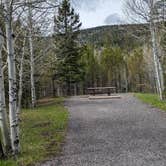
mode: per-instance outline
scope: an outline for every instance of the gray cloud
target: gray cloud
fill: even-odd
[[[108,15],[104,21],[104,23],[109,25],[120,24],[124,24],[125,22],[118,13],[112,13],[114,14],[110,14],[109,17]]]
[[[122,10],[122,5],[124,1],[125,0],[72,0],[72,4],[73,4],[76,10],[80,15],[80,18],[83,24],[83,28],[86,28],[98,26],[115,23],[118,21],[116,20],[120,21],[120,18],[118,18],[118,16],[121,17],[123,15]],[[117,18],[115,15],[112,14],[116,13],[118,14]]]

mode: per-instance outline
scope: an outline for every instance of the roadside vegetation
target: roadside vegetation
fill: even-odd
[[[161,99],[157,96],[159,95],[153,94],[148,94],[138,93],[134,95],[136,96],[136,97],[145,103],[149,104],[155,107],[163,110],[166,111],[166,101],[160,100]]]
[[[39,104],[43,105],[38,107],[33,110],[29,109],[24,110],[21,114],[21,134],[20,136],[22,148],[21,146],[21,153],[22,154],[18,155],[17,159],[4,160],[0,160],[0,165],[3,166],[22,166],[33,165],[34,163],[42,161],[52,157],[53,156],[57,155],[60,151],[64,140],[66,129],[68,117],[68,113],[66,109],[64,108],[63,103],[63,98],[58,98],[56,99],[48,100],[48,102],[44,101],[44,106],[41,101],[41,103]]]

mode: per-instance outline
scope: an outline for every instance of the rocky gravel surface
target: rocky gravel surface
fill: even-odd
[[[66,101],[66,105],[69,109],[70,115],[70,119],[67,136],[62,155],[56,158],[41,164],[41,166],[166,166],[166,113],[143,103],[130,94],[124,94],[121,99],[90,100],[86,98],[74,97]]]

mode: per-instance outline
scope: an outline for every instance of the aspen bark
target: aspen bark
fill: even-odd
[[[18,122],[16,114],[17,109],[16,88],[16,78],[15,61],[13,40],[12,23],[12,8],[9,0],[7,0],[5,1],[6,17],[5,23],[6,33],[7,50],[8,54],[8,68],[9,86],[9,117],[10,129],[10,133],[11,145],[13,153],[16,154],[19,152],[19,139],[18,126]]]
[[[30,60],[31,76],[31,94],[32,108],[34,108],[36,104],[36,98],[35,85],[34,72],[35,74],[34,64],[35,66],[34,59],[34,50],[33,46],[32,31],[33,28],[32,23],[32,9],[30,4],[29,6],[29,14],[28,18],[29,24],[29,39],[30,55]]]
[[[18,98],[17,112],[17,116],[18,118],[16,119],[19,119],[19,116],[21,108],[22,95],[23,89],[23,69],[24,63],[25,51],[25,47],[26,39],[25,37],[23,43],[22,54],[20,63],[19,78],[19,83]]]
[[[155,27],[154,16],[153,12],[154,8],[154,1],[149,1],[150,11],[150,30],[151,34],[152,46],[153,56],[155,69],[156,79],[156,83],[159,96],[162,101],[163,99],[163,95],[164,85],[163,76],[163,72],[160,60],[159,61],[158,49],[156,35]]]
[[[159,71],[160,76],[161,86],[162,91],[163,93],[165,89],[164,82],[164,74],[161,62],[160,63],[160,59],[158,59]]]
[[[125,92],[128,93],[128,75],[127,64],[125,64],[124,74],[125,82]]]
[[[3,71],[2,54],[2,47],[4,43],[4,40],[2,36],[0,36],[0,130],[1,134],[0,134],[2,138],[1,142],[3,151],[3,152],[6,156],[10,148],[10,141],[9,132],[7,116],[6,108],[5,97],[4,79]],[[0,31],[1,33],[1,28]]]
[[[155,34],[154,29],[152,25],[152,23],[150,23],[150,29],[151,33],[152,43],[153,56],[155,68],[156,79],[157,83],[156,82],[157,86],[158,94],[159,94],[161,101],[162,99],[162,90],[161,86],[160,77],[158,65],[158,60],[156,47],[155,38]]]

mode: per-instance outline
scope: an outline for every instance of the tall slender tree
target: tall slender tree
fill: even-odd
[[[163,71],[161,59],[160,57],[161,57],[158,45],[159,45],[159,42],[157,38],[157,29],[156,22],[161,22],[158,19],[161,13],[158,12],[158,10],[157,6],[158,2],[161,2],[161,0],[127,0],[126,6],[127,12],[128,14],[133,16],[137,18],[138,17],[145,21],[149,24],[149,28],[151,36],[152,49],[154,62],[155,73],[156,81],[156,85],[159,96],[161,100],[164,98],[163,93],[165,88],[164,86]]]
[[[8,62],[8,68],[9,86],[9,113],[10,131],[11,144],[14,155],[15,153],[16,155],[19,151],[19,140],[18,125],[17,114],[16,116],[17,108],[17,97],[16,92],[17,94],[16,81],[16,72],[14,48],[14,37],[12,25],[13,19],[13,5],[10,0],[6,0],[4,1],[5,11],[5,19],[6,37]]]
[[[3,63],[2,56],[2,49],[4,42],[4,37],[3,39],[1,28],[0,30],[0,35],[1,33],[0,38],[0,140],[2,141],[0,141],[2,145],[3,154],[6,155],[8,152],[10,148],[10,143],[9,130],[8,126],[7,113],[5,100],[5,96],[4,79]]]
[[[67,94],[70,95],[71,93],[71,84],[74,84],[79,82],[81,78],[81,66],[79,62],[81,53],[80,55],[78,44],[76,41],[81,24],[79,19],[79,15],[75,13],[74,9],[71,7],[70,0],[63,0],[58,9],[58,13],[54,20],[55,24],[55,29],[54,27],[55,33],[55,37],[57,49],[56,55],[58,60],[58,63],[57,74],[59,78],[59,81],[67,85]]]
[[[29,0],[28,13],[28,24],[29,36],[29,40],[30,56],[30,63],[31,73],[30,71],[31,79],[31,96],[32,104],[32,108],[34,108],[36,104],[36,99],[35,84],[35,80],[34,76],[35,72],[34,54],[34,49],[33,40],[32,36],[33,32],[32,11],[32,5],[30,1]]]

